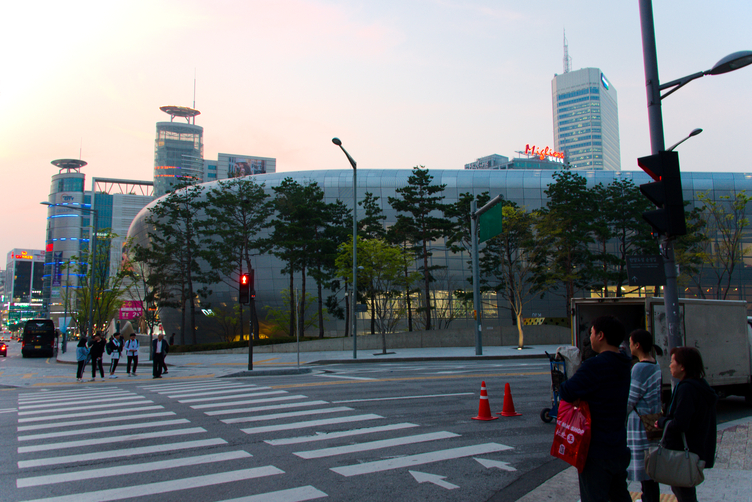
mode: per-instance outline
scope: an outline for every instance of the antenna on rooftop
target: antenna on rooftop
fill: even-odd
[[[572,60],[568,53],[568,44],[565,31],[564,29],[563,46],[563,73],[570,73],[571,69]]]
[[[194,110],[196,106],[195,98],[196,100],[196,68],[194,68],[194,86],[193,105]]]

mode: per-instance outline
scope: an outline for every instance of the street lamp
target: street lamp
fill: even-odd
[[[683,139],[666,149],[666,151],[672,151],[681,144],[692,137],[698,135],[704,131],[700,128],[696,128],[690,132],[690,134]]]
[[[335,145],[339,146],[346,156],[353,169],[353,244],[352,254],[353,258],[352,271],[352,291],[351,314],[353,345],[353,359],[357,359],[356,317],[357,311],[356,307],[357,299],[357,163],[344,148],[340,139],[335,137],[331,140]]]
[[[90,294],[88,319],[89,323],[88,330],[88,336],[91,337],[93,332],[93,311],[95,283],[96,244],[98,228],[98,219],[97,210],[90,207],[84,207],[83,203],[77,206],[65,203],[61,203],[57,204],[44,201],[39,204],[53,207],[60,206],[70,209],[90,212],[93,216],[93,224],[90,238],[91,246],[91,257],[89,265],[90,271]]]
[[[729,72],[752,64],[752,51],[742,51],[733,53],[721,59],[709,70],[699,72],[664,84],[660,84],[658,70],[652,4],[652,0],[639,0],[640,16],[647,97],[651,150],[652,155],[657,155],[665,149],[661,104],[661,100],[668,96],[691,81],[706,75],[717,75]],[[679,329],[679,315],[677,277],[674,252],[674,243],[672,237],[664,235],[662,244],[666,282],[664,290],[664,298],[668,331],[668,344],[669,354],[674,348],[683,345]],[[660,92],[669,89],[663,96]],[[700,133],[694,131],[690,136]],[[675,148],[679,143],[669,149]]]

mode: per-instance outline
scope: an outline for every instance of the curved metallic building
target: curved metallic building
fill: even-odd
[[[506,199],[532,210],[544,206],[546,197],[544,192],[553,180],[551,170],[430,170],[434,184],[445,184],[445,203],[454,203],[460,194],[467,192],[478,194],[487,191],[493,197],[500,194]],[[324,190],[327,203],[340,200],[352,208],[352,170],[323,170],[319,171],[283,172],[255,176],[254,180],[265,184],[266,192],[273,196],[272,187],[277,186],[288,176],[300,183],[315,182]],[[714,200],[744,190],[752,194],[752,174],[687,172],[683,174],[684,201],[695,202],[697,192],[709,192]],[[373,192],[387,217],[386,226],[396,222],[396,215],[388,203],[388,197],[397,195],[395,190],[406,185],[412,169],[378,170],[358,169],[358,199],[362,200],[367,192]],[[284,264],[270,254],[255,258],[257,302],[258,313],[263,318],[266,306],[279,306],[281,302],[281,290],[288,288],[288,277],[280,272]],[[450,252],[440,244],[434,251],[432,258],[433,264],[447,267],[445,272],[437,273],[437,281],[433,284],[438,298],[451,298],[451,291],[469,286],[466,278],[471,275],[468,264],[469,256]],[[617,179],[632,179],[636,185],[653,181],[643,171],[577,171],[587,179],[590,187],[600,183],[606,185]],[[530,303],[524,317],[564,317],[566,313],[561,296],[547,295]],[[145,219],[157,199],[138,213],[131,226],[128,235],[143,245],[148,245]],[[211,285],[213,293],[209,301],[211,305],[233,305],[237,300],[237,293],[224,283]],[[484,326],[511,325],[511,317],[504,305],[497,305],[496,309],[484,307]],[[738,289],[730,299],[745,299],[752,294],[752,288],[747,292],[747,266],[739,267],[733,278],[734,287]],[[174,312],[167,311],[161,314],[165,332],[179,332],[179,319]],[[330,320],[324,328],[328,334],[344,332],[344,321]],[[466,313],[453,320],[452,327],[457,327],[472,320]],[[201,326],[210,321],[201,314],[197,320],[201,337]],[[308,292],[315,294],[315,281],[308,280]],[[483,302],[497,304],[495,297],[488,296]],[[744,246],[752,245],[752,236],[746,236]],[[203,184],[209,188],[217,182]],[[366,327],[365,321],[359,332]]]

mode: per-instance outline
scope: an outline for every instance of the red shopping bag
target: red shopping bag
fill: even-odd
[[[585,464],[589,447],[591,434],[591,420],[588,402],[578,401],[574,404],[561,400],[559,404],[556,429],[551,451],[552,456],[559,458],[576,467],[578,472],[582,472]]]

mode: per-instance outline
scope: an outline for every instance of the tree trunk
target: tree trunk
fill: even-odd
[[[431,331],[431,317],[430,292],[429,293],[430,281],[428,267],[427,244],[425,240],[423,242],[423,254],[424,270],[425,286],[424,286],[426,317],[426,331]]]
[[[289,289],[290,305],[290,309],[289,336],[294,337],[296,332],[295,319],[295,315],[296,309],[295,304],[294,283],[294,279],[292,263],[290,263],[290,280]]]
[[[305,312],[306,290],[306,268],[304,264],[301,268],[302,274],[302,281],[300,298],[299,302],[299,306],[298,327],[301,338],[305,336]]]
[[[317,284],[318,304],[318,310],[319,332],[319,338],[324,338],[324,324],[323,311],[323,307],[322,288],[320,280]],[[320,273],[320,266],[319,271]]]

